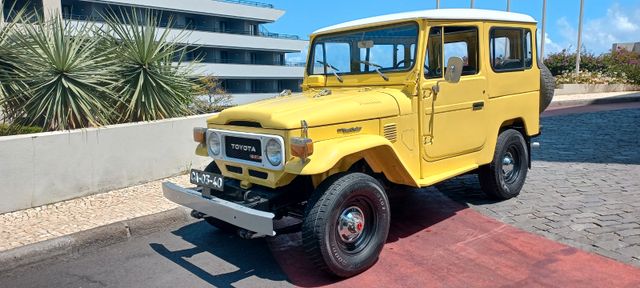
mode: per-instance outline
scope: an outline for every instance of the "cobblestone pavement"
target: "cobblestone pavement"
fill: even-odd
[[[533,151],[533,168],[529,172],[527,181],[519,197],[499,203],[488,200],[482,193],[475,175],[462,176],[438,185],[438,190],[457,201],[465,203],[484,214],[528,231],[534,232],[563,243],[634,265],[640,266],[640,109],[634,109],[548,117],[542,119],[543,135],[537,141],[541,141],[541,148]]]
[[[179,207],[163,197],[161,189],[161,180],[96,195],[79,198],[54,204],[24,210],[0,215],[0,252],[14,248],[70,234],[117,222],[153,214]],[[189,182],[187,174],[168,179],[167,180],[186,186]]]

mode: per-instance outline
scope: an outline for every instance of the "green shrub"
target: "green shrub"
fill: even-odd
[[[15,135],[28,134],[39,133],[43,131],[42,127],[32,126],[11,125],[5,124],[0,124],[0,136],[6,136]]]
[[[575,73],[576,56],[576,52],[568,52],[566,48],[560,52],[549,54],[544,62],[554,76],[564,74],[565,72],[574,71]],[[580,64],[581,71],[596,72],[604,72],[608,69],[606,65],[603,61],[603,56],[597,56],[584,50],[581,53],[581,66]]]
[[[603,56],[603,62],[607,67],[608,71],[615,71],[620,73],[624,73],[625,77],[633,84],[640,85],[640,53],[624,50],[626,49],[619,49]]]
[[[556,84],[629,84],[632,82],[627,79],[625,73],[611,72],[592,72],[584,71],[577,73],[570,71],[556,76]]]

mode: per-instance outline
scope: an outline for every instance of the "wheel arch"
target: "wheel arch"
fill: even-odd
[[[502,123],[498,132],[496,135],[496,139],[503,132],[507,130],[512,129],[518,131],[523,137],[525,141],[528,155],[528,168],[531,168],[531,137],[526,126],[526,122],[523,118],[519,117],[513,119],[507,120]]]
[[[298,159],[289,162],[285,167],[285,172],[300,175],[311,175],[315,186],[330,176],[340,172],[348,171],[352,166],[360,161],[364,161],[371,170],[375,173],[382,173],[389,180],[395,183],[416,186],[418,182],[411,175],[406,166],[398,156],[391,143],[386,138],[376,135],[359,135],[342,138],[333,139],[314,143],[314,154],[304,163]]]

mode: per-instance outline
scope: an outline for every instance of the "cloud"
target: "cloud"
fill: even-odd
[[[628,42],[638,41],[637,36],[640,32],[640,24],[633,21],[640,18],[640,8],[630,9],[625,9],[616,3],[607,9],[606,16],[592,19],[585,19],[582,36],[582,43],[583,47],[592,52],[597,53],[607,52],[611,48],[613,43]],[[577,43],[577,20],[575,24],[570,23],[564,16],[556,21],[556,27],[561,38],[556,44],[564,48],[576,47]]]

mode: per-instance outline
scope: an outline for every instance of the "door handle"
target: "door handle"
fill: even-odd
[[[481,102],[477,102],[473,103],[473,105],[472,106],[474,111],[478,110],[482,110],[484,107],[484,103],[482,100]]]

